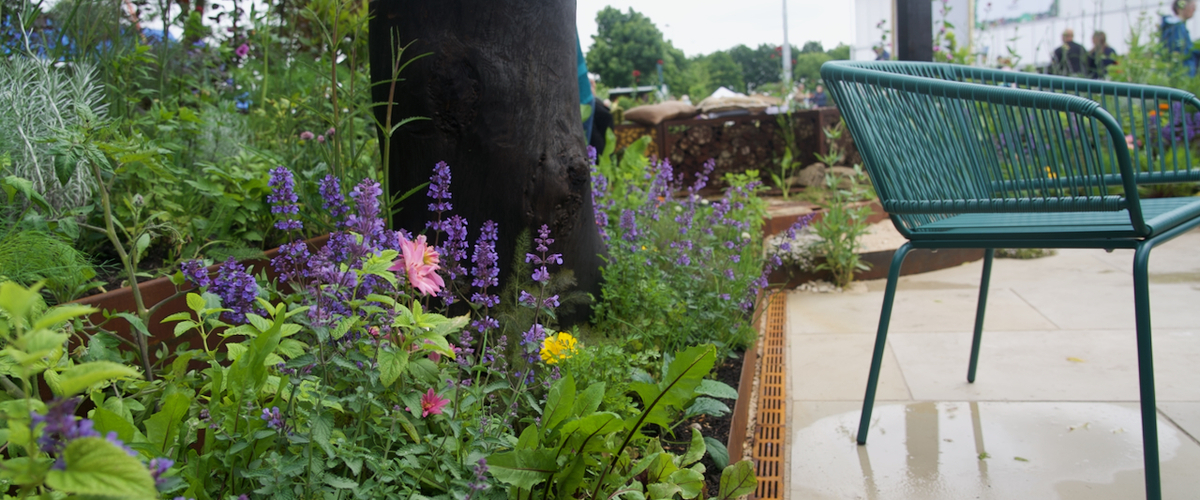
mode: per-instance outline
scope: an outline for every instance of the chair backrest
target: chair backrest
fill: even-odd
[[[1136,189],[1138,183],[1200,181],[1200,169],[1192,169],[1190,145],[1200,140],[1200,101],[1188,93],[1172,89],[930,63],[835,61],[822,66],[822,76],[849,127],[886,211],[899,215],[908,229],[955,214],[977,212],[1070,212],[1130,210],[1133,226],[1142,227]]]

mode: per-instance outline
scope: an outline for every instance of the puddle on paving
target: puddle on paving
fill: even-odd
[[[794,431],[790,447],[792,498],[943,499],[977,498],[990,499],[1028,498],[1095,499],[1143,497],[1144,493],[1140,414],[1136,404],[1033,402],[980,402],[960,403],[926,402],[876,405],[867,446],[853,443],[859,414],[857,410],[822,417]],[[1166,498],[1178,498],[1179,493],[1200,491],[1200,479],[1193,473],[1200,464],[1200,448],[1160,417],[1159,440]],[[843,410],[847,403],[834,403]]]
[[[1161,273],[1149,273],[1148,277],[1149,283],[1162,284],[1169,284],[1192,283],[1200,282],[1200,271],[1193,271],[1189,272]]]

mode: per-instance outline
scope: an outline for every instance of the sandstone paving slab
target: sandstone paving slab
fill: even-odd
[[[789,347],[790,355],[787,368],[791,383],[788,392],[791,398],[811,401],[832,400],[863,400],[870,365],[874,339],[874,334],[829,334],[823,335],[806,335],[802,344],[791,342]],[[911,395],[890,349],[885,349],[877,395],[879,400],[910,400]]]
[[[984,332],[980,350],[980,361],[975,384],[966,381],[971,341],[971,332],[890,335],[888,342],[894,352],[908,387],[916,400],[1070,401],[1139,401],[1139,392],[1135,334],[1132,329],[1124,331],[1080,331]],[[1154,336],[1156,390],[1158,401],[1200,401],[1200,386],[1197,381],[1196,360],[1200,360],[1200,334],[1194,331],[1158,329]]]
[[[875,499],[904,500],[1013,499],[1017,498],[1097,500],[1139,498],[1144,495],[1139,414],[1137,404],[1100,402],[935,402],[886,403],[876,406],[870,435],[866,446],[858,446],[854,440],[860,409],[855,402],[794,402],[790,431],[789,499]],[[1166,419],[1159,419],[1164,498],[1192,498],[1200,488],[1200,475],[1194,473],[1200,461],[1200,446]]]
[[[920,289],[902,287],[897,290],[889,332],[949,332],[970,329],[974,323],[975,308],[978,298],[977,283],[965,286],[953,283],[935,282],[937,287],[928,287],[929,281],[921,282]],[[791,293],[788,297],[789,336],[812,334],[845,333],[873,333],[877,331],[883,293],[871,291],[863,294],[811,293]],[[989,293],[988,312],[985,316],[985,328],[993,331],[1012,330],[1036,330],[1053,329],[1057,327],[1017,295],[1006,289],[994,289]]]

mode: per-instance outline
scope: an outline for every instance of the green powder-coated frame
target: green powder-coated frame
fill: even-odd
[[[851,133],[883,206],[898,230],[909,240],[895,252],[890,268],[857,438],[858,443],[865,445],[901,263],[913,248],[986,248],[967,381],[975,379],[994,248],[1125,248],[1134,250],[1133,275],[1146,491],[1147,499],[1160,500],[1161,494],[1147,264],[1152,248],[1200,225],[1200,197],[1142,197],[1139,190],[1200,181],[1200,170],[1192,164],[1193,146],[1200,146],[1200,102],[1193,94],[1174,89],[931,63],[834,61],[822,65],[821,75]]]

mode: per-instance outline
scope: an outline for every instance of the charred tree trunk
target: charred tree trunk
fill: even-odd
[[[389,168],[392,193],[403,193],[428,180],[435,164],[443,160],[451,166],[454,213],[469,220],[469,240],[473,244],[485,219],[499,223],[500,286],[507,284],[518,234],[548,225],[556,242],[550,250],[563,254],[563,269],[573,270],[580,289],[598,295],[600,256],[604,246],[594,222],[589,163],[582,129],[576,68],[575,4],[573,0],[523,1],[519,0],[465,1],[372,0],[369,33],[371,73],[377,115],[382,123],[390,89],[392,57],[398,48],[410,44],[403,57],[432,53],[406,67],[394,92],[392,119],[414,116],[430,118],[405,125],[392,136]],[[416,232],[424,229],[429,201],[421,192],[405,202],[393,225]],[[578,311],[571,320],[586,319],[587,311]]]

